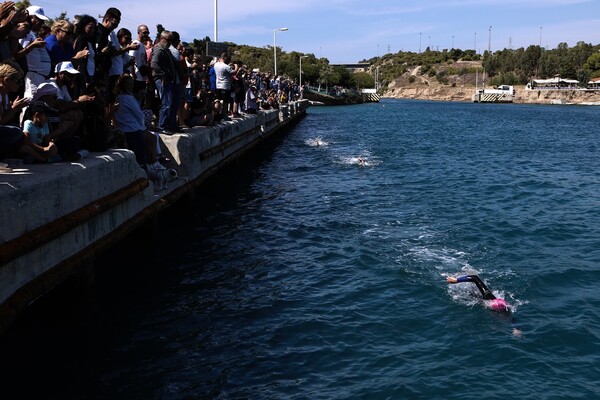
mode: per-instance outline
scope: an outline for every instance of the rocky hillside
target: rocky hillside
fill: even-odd
[[[410,69],[401,76],[389,83],[382,97],[395,98],[432,100],[443,101],[456,101],[471,102],[477,85],[481,89],[483,85],[481,73],[466,72],[481,67],[481,62],[475,61],[467,61],[465,62],[458,62],[448,65],[435,65],[437,76],[443,76],[442,83],[437,77],[427,73],[422,74],[420,66]],[[537,90],[527,91],[524,86],[515,86],[516,94],[514,101],[516,103],[547,104],[595,104],[600,105],[600,92],[587,92],[576,90]],[[461,71],[461,74],[449,74],[456,71]]]

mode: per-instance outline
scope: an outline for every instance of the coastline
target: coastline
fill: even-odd
[[[420,83],[415,85],[401,86],[396,87],[392,85],[382,96],[384,98],[407,99],[442,101],[471,102],[475,89],[475,85],[465,85],[453,87],[449,85],[435,84],[426,84]],[[525,85],[515,86],[515,91],[514,104],[554,104],[577,105],[600,105],[600,91],[566,90],[567,89],[555,90],[525,90]]]

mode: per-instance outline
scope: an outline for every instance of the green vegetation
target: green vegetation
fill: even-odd
[[[399,52],[395,54],[387,54],[379,58],[360,61],[371,63],[373,67],[380,66],[380,79],[383,86],[402,75],[407,69],[421,66],[420,75],[434,77],[443,84],[449,84],[448,76],[462,76],[483,69],[475,67],[462,67],[458,68],[451,66],[458,61],[480,61],[486,73],[491,80],[492,85],[507,84],[525,84],[532,78],[548,78],[556,76],[579,80],[584,85],[592,78],[600,77],[600,45],[593,45],[583,42],[578,42],[574,47],[570,47],[565,43],[560,43],[556,49],[549,50],[534,45],[514,50],[508,49],[497,51],[492,54],[486,50],[483,55],[476,54],[473,50],[447,49],[440,51],[433,51],[428,48],[423,53],[405,52]]]
[[[304,57],[302,61],[303,82],[310,83],[314,85],[320,84],[326,86],[337,85],[350,88],[351,87],[359,88],[374,87],[374,79],[371,74],[363,73],[352,73],[340,66],[332,66],[326,58],[318,58],[313,54],[306,54],[293,51],[288,53],[277,47],[277,60],[278,74],[286,75],[298,81],[300,72],[300,57]],[[226,42],[233,61],[243,63],[253,69],[257,68],[264,72],[273,72],[273,46],[266,46],[262,48]],[[203,40],[194,40],[191,44],[197,54],[205,54],[207,37]]]

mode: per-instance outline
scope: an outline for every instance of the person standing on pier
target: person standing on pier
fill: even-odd
[[[38,33],[42,26],[44,26],[45,22],[51,19],[44,15],[44,10],[40,7],[31,5],[27,10],[29,15],[28,20],[31,28],[30,33],[23,38],[20,42],[23,47],[28,49],[26,56],[28,67],[28,71],[25,77],[25,88],[24,97],[31,99],[34,95],[39,85],[49,78],[52,69],[50,56],[46,48],[46,43],[43,38],[39,37]]]
[[[223,53],[219,59],[215,64],[214,67],[216,78],[216,86],[217,96],[223,103],[223,107],[222,114],[225,119],[229,111],[229,106],[231,102],[231,83],[232,75],[237,74],[238,68],[237,63],[234,68],[230,64],[230,58],[227,53]]]
[[[142,24],[138,26],[137,31],[138,38],[131,43],[139,47],[130,50],[129,55],[134,61],[134,93],[136,96],[141,92],[145,92],[148,78],[148,62],[145,45],[146,40],[150,37],[150,32],[148,27]]]
[[[160,42],[153,48],[151,62],[152,74],[159,96],[161,103],[159,114],[158,127],[161,133],[171,135],[176,131],[176,113],[171,112],[171,108],[177,103],[174,100],[177,72],[174,59],[169,48],[173,40],[171,31],[164,30],[160,35]]]

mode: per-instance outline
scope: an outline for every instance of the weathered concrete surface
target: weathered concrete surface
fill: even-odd
[[[279,110],[268,111],[208,128],[196,128],[171,136],[161,135],[165,152],[175,161],[170,166],[178,170],[180,178],[170,183],[166,190],[158,191],[136,162],[133,153],[127,150],[110,150],[104,153],[93,153],[81,162],[46,165],[25,165],[9,173],[0,173],[0,333],[6,329],[15,318],[28,304],[83,268],[82,264],[92,260],[95,253],[113,244],[140,224],[177,200],[203,179],[280,129],[304,116],[309,102],[301,101],[284,106]]]

